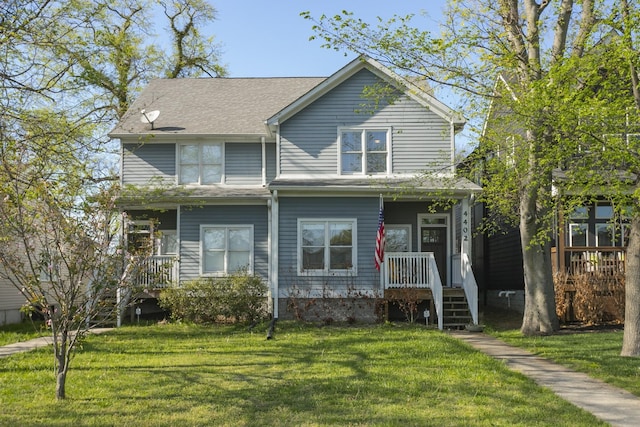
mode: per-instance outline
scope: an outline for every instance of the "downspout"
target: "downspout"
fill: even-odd
[[[451,154],[451,173],[455,175],[455,158],[456,154],[455,149],[455,125],[453,120],[450,121],[450,122]]]
[[[271,205],[271,226],[272,232],[270,261],[272,293],[272,314],[274,319],[279,318],[279,286],[278,261],[279,253],[278,249],[279,245],[279,210],[278,191],[274,190],[272,194]]]
[[[262,187],[266,186],[267,177],[266,176],[267,165],[266,158],[266,140],[264,136],[261,137],[262,160]]]
[[[267,200],[268,223],[268,227],[267,246],[269,255],[271,253],[272,243],[273,227],[272,204],[272,199]],[[273,300],[273,288],[272,284],[273,274],[273,268],[272,261],[270,256],[268,256],[268,270],[267,274],[268,288],[267,301],[272,302]],[[270,308],[271,315],[273,313],[273,304],[271,303]]]

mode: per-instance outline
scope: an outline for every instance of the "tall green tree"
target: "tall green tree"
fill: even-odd
[[[215,55],[198,55],[198,47],[205,46],[204,28],[215,16],[210,5],[192,0],[176,1],[169,6],[150,0],[130,0],[102,1],[16,0],[0,4],[0,108],[0,251],[1,273],[25,295],[28,309],[40,311],[51,325],[56,369],[56,398],[65,399],[66,380],[75,347],[104,310],[102,296],[121,288],[131,289],[136,272],[149,252],[143,248],[140,258],[125,259],[117,239],[121,223],[115,202],[119,191],[113,168],[115,161],[109,161],[110,148],[106,133],[124,113],[137,92],[149,79],[164,76],[165,70],[174,69],[172,60],[182,65],[179,76],[198,75],[204,70],[224,71]],[[179,46],[186,47],[165,63],[162,47],[153,43],[154,19],[164,11],[172,11],[168,21],[184,38]],[[181,28],[179,22],[188,22],[187,28]],[[188,18],[181,21],[184,12]]]
[[[558,123],[571,107],[563,104],[577,88],[571,84],[563,84],[555,78],[555,70],[584,56],[610,28],[603,28],[602,18],[612,16],[612,4],[595,0],[581,0],[537,1],[533,0],[463,1],[450,0],[445,11],[446,21],[442,33],[437,35],[413,26],[414,16],[395,17],[372,26],[347,12],[334,17],[306,17],[313,20],[316,36],[324,40],[326,47],[349,50],[369,55],[401,73],[425,80],[435,87],[444,86],[457,91],[465,101],[465,115],[472,119],[484,119],[490,110],[496,126],[484,129],[483,139],[476,151],[488,179],[484,182],[482,199],[490,209],[517,224],[521,238],[525,286],[525,308],[521,330],[525,335],[554,333],[559,327],[555,309],[550,247],[550,238],[555,200],[552,193],[553,170],[569,154],[558,145]]]
[[[626,217],[629,222],[628,229],[625,274],[625,325],[621,355],[640,357],[640,133],[640,92],[638,71],[640,56],[636,39],[640,21],[640,10],[637,4],[624,0],[616,3],[610,15],[603,16],[603,20],[611,30],[589,51],[578,61],[568,62],[556,70],[555,79],[578,89],[565,97],[567,104],[571,106],[556,123],[558,142],[567,152],[580,153],[563,166],[566,175],[558,189],[574,196],[579,202],[595,198],[608,198],[615,209],[617,218]],[[623,231],[613,223],[609,226],[619,234]]]

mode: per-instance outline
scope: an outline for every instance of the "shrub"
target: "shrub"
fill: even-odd
[[[181,287],[168,288],[162,291],[159,298],[159,303],[161,307],[169,311],[173,320],[200,323],[233,322],[251,322],[266,318],[267,314],[267,286],[260,277],[243,272],[239,272],[219,278],[201,278],[186,282]]]
[[[609,275],[598,273],[585,273],[571,276],[564,274],[559,274],[554,277],[557,313],[560,319],[567,321],[577,320],[587,324],[598,324],[613,321],[620,323],[624,321],[624,275],[620,273]]]

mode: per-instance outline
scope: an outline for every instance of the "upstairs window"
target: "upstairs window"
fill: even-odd
[[[183,144],[179,145],[179,184],[199,184],[203,185],[216,184],[222,182],[223,162],[223,147],[221,143],[209,143],[205,144]]]
[[[353,174],[369,175],[382,174],[387,174],[389,171],[389,151],[390,133],[389,129],[345,129],[340,130],[339,134],[340,166],[340,174],[346,175]]]

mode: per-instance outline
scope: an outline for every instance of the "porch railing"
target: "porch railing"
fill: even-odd
[[[134,282],[134,286],[150,289],[159,289],[164,288],[175,282],[178,277],[178,263],[175,255],[156,255],[142,260],[136,276]]]
[[[412,253],[402,252],[395,253],[386,253],[383,265],[384,270],[383,277],[383,281],[384,289],[413,288],[431,289],[437,316],[439,329],[443,329],[443,321],[442,317],[443,309],[443,288],[438,270],[433,253],[429,252]]]
[[[626,252],[625,248],[619,247],[569,247],[564,249],[564,269],[566,273],[570,275],[593,274],[612,275],[625,272],[625,256]]]

